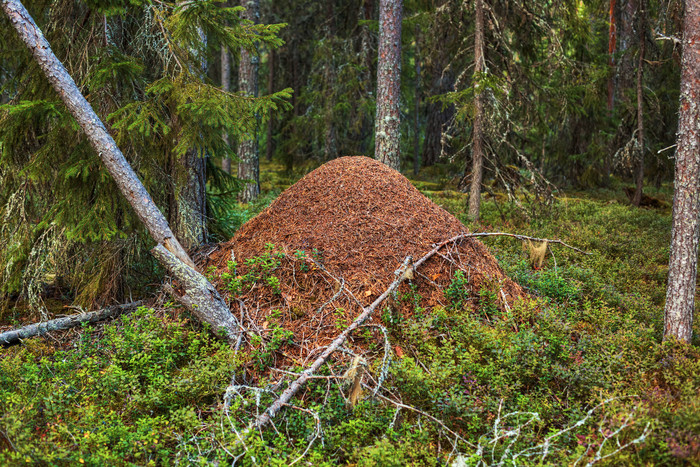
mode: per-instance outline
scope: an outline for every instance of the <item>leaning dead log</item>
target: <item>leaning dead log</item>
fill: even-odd
[[[22,40],[32,53],[37,63],[50,83],[88,138],[91,144],[123,194],[127,199],[156,242],[163,244],[184,262],[194,266],[193,262],[175,237],[166,220],[100,120],[63,65],[54,54],[49,44],[22,3],[17,0],[1,0],[2,7]]]
[[[178,280],[179,285],[186,291],[183,295],[179,294],[170,286],[166,284],[166,290],[177,300],[181,302],[196,315],[200,321],[216,325],[214,332],[230,341],[235,342],[238,335],[241,331],[239,324],[230,311],[229,307],[218,292],[204,276],[180,260],[160,244],[150,251],[160,263],[165,266],[169,273]]]
[[[122,193],[128,201],[155,241],[173,255],[166,266],[179,281],[188,281],[191,275],[188,270],[194,271],[195,265],[172,232],[166,220],[106,129],[104,125],[82,94],[65,68],[52,51],[49,44],[20,0],[0,0],[0,4],[22,40],[30,50],[39,66],[71,114],[75,118]],[[191,309],[201,320],[217,329],[224,328],[230,334],[237,331],[236,320],[221,298],[211,293],[214,288],[201,274],[196,287],[187,288],[188,292],[198,297],[187,299],[180,297],[183,304]],[[188,267],[174,266],[176,262]],[[200,308],[195,311],[194,305]]]
[[[40,336],[55,331],[66,330],[80,325],[83,323],[93,323],[98,322],[136,308],[142,305],[143,301],[137,301],[126,304],[118,305],[96,311],[83,313],[59,318],[44,322],[36,323],[12,330],[0,333],[0,345],[6,346],[16,344],[20,342],[24,339]]]

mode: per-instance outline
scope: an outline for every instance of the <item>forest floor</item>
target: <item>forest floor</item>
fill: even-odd
[[[513,465],[621,464],[642,465],[700,465],[700,357],[697,320],[693,345],[661,341],[670,233],[670,189],[649,192],[667,206],[637,209],[630,206],[620,184],[617,189],[560,193],[555,204],[530,221],[501,196],[485,197],[479,223],[466,220],[466,195],[454,190],[454,180],[435,169],[411,180],[418,189],[473,231],[499,231],[561,240],[591,253],[587,255],[552,245],[542,268],[533,270],[520,242],[506,236],[484,240],[504,271],[533,297],[503,313],[493,287],[480,287],[478,308],[466,306],[459,292],[466,279],[455,274],[445,289],[448,304],[427,309],[420,306],[420,295],[409,289],[397,297],[413,314],[382,314],[382,327],[357,332],[366,341],[359,381],[366,386],[357,403],[347,401],[357,376],[347,374],[350,357],[336,357],[275,420],[272,428],[240,442],[237,434],[273,400],[288,379],[267,369],[282,362],[280,353],[290,336],[272,315],[268,335],[237,351],[219,340],[171,301],[130,313],[106,324],[25,342],[0,352],[0,464],[185,464],[300,465]],[[264,195],[254,206],[241,207],[237,218],[242,222],[252,217],[309,170],[304,168],[290,175],[274,163],[261,169]],[[303,370],[302,362],[279,369],[295,373]],[[263,251],[256,264],[271,264]]]

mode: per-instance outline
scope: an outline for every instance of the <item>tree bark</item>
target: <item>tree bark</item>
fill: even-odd
[[[221,80],[222,90],[227,93],[230,92],[231,70],[230,54],[228,48],[224,45],[221,50]],[[231,161],[230,157],[224,157],[222,161],[222,169],[229,174],[231,173]],[[227,146],[230,146],[229,137],[228,133],[224,133],[223,138]]]
[[[246,203],[251,202],[257,198],[260,192],[259,179],[259,159],[257,135],[253,134],[249,139],[242,138],[238,146],[238,178],[246,181],[239,195],[239,201]],[[243,95],[257,97],[258,91],[258,68],[259,58],[242,47],[240,55],[239,72],[239,90]],[[259,0],[241,0],[241,6],[247,9],[242,13],[244,19],[257,23],[259,18]]]
[[[483,0],[475,0],[475,56],[474,60],[475,68],[475,79],[474,83],[475,91],[475,105],[473,125],[472,158],[472,172],[469,202],[469,217],[474,220],[478,220],[480,212],[481,190],[483,166],[483,92],[481,82],[481,74],[485,70],[484,55],[484,23]]]
[[[192,148],[180,157],[176,157],[173,166],[174,211],[171,216],[173,229],[177,237],[185,248],[190,251],[198,247],[205,242],[207,237],[206,224],[206,190],[205,155],[199,154],[198,150]]]
[[[401,58],[401,40],[402,0],[381,0],[380,4],[377,85],[377,105],[375,125],[375,158],[381,162],[396,170],[400,170],[400,116],[399,109]]]
[[[616,86],[616,72],[615,53],[617,45],[617,33],[616,10],[617,0],[609,0],[609,20],[608,43],[608,59],[609,73],[607,91],[607,109],[608,117],[612,118],[614,113]],[[612,168],[612,154],[609,150],[603,157],[603,177],[602,186],[608,186],[610,181],[610,176]]]
[[[608,79],[608,87],[607,106],[608,114],[612,115],[614,108],[615,86],[615,65],[614,56],[616,45],[617,30],[615,10],[616,10],[616,0],[609,0],[609,23],[608,46],[608,62],[610,70],[610,75]]]
[[[324,157],[324,161],[328,161],[336,158],[338,154],[337,145],[337,133],[334,122],[334,108],[336,99],[335,92],[337,77],[334,58],[332,54],[326,58],[324,74],[325,74],[326,100],[324,112],[325,114]],[[326,34],[326,40],[333,45],[336,34],[334,5],[331,0],[326,3],[326,21],[327,27]]]
[[[456,109],[452,103],[446,106],[439,102],[428,102],[426,106],[427,108],[427,118],[422,153],[422,160],[423,166],[431,166],[438,162],[443,152],[443,149],[450,149],[443,146],[443,138],[453,117]],[[431,96],[439,95],[454,91],[454,78],[450,70],[445,70],[446,58],[445,61],[439,60],[437,64],[432,66],[432,70],[427,71],[427,75],[433,75],[432,85],[430,92]]]
[[[413,171],[414,175],[418,175],[420,168],[420,152],[419,148],[420,134],[420,94],[421,72],[420,58],[419,37],[420,28],[416,26],[415,31],[415,56],[414,54],[415,68],[414,103],[414,150]]]
[[[231,337],[239,329],[234,325],[235,319],[212,285],[196,271],[193,262],[174,236],[164,217],[107,131],[104,125],[86,100],[65,68],[53,53],[48,43],[21,2],[17,0],[0,0],[0,4],[22,40],[28,47],[50,83],[85,133],[88,139],[119,188],[158,245],[154,253],[172,271],[174,276],[184,284],[191,297],[183,297],[183,303],[205,322],[217,329],[224,328]],[[186,287],[194,281],[191,276],[198,278],[199,287]]]
[[[668,282],[664,320],[664,340],[673,337],[690,342],[692,335],[692,325],[695,303],[700,206],[700,15],[700,0],[687,0],[686,5],[684,22],[680,102],[674,184],[674,199]]]
[[[645,5],[643,0],[639,0],[638,11],[639,18],[638,22],[639,28],[639,55],[638,60],[636,89],[637,95],[637,140],[638,148],[636,170],[636,187],[632,202],[633,205],[639,207],[640,205],[643,193],[644,167],[644,131],[643,108],[643,75],[645,52],[646,21],[645,20]]]
[[[198,247],[207,240],[206,219],[206,166],[205,159],[207,155],[199,152],[196,148],[190,148],[182,155],[174,155],[174,162],[171,166],[171,175],[173,182],[173,202],[170,208],[171,225],[175,234],[183,246],[190,251]],[[207,62],[205,57],[199,57],[200,70],[192,69],[191,73],[199,73],[203,78],[207,74]],[[200,42],[206,46],[207,37],[202,28],[197,29]]]
[[[270,96],[274,91],[275,67],[275,55],[274,50],[270,50],[268,56],[268,85],[267,92]],[[266,144],[266,160],[271,162],[274,150],[273,141],[274,118],[271,116],[268,122]]]
[[[141,306],[143,302],[139,301],[126,304],[113,306],[101,310],[73,315],[33,324],[16,329],[0,333],[0,345],[4,346],[19,343],[21,340],[46,334],[50,332],[64,330],[79,326],[83,323],[95,323],[117,315],[127,310],[130,310]]]
[[[212,325],[215,332],[231,342],[235,342],[237,334],[241,332],[239,324],[227,305],[216,289],[204,276],[194,269],[189,267],[181,262],[160,244],[150,251],[157,260],[179,281],[179,285],[185,290],[184,295],[179,295],[169,284],[166,288],[171,295],[190,309],[200,321]]]

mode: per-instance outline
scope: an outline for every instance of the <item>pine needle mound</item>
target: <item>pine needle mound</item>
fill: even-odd
[[[279,279],[279,286],[270,286],[262,279],[257,285],[244,287],[236,296],[245,306],[247,317],[265,329],[274,323],[294,333],[293,341],[301,347],[306,343],[312,347],[324,346],[361,312],[359,304],[366,306],[379,296],[396,277],[394,273],[409,254],[415,262],[437,244],[467,230],[456,218],[423,195],[402,174],[368,157],[344,157],[329,162],[310,173],[283,193],[268,208],[245,224],[230,241],[223,244],[207,260],[206,267],[215,267],[219,277],[225,272],[240,278],[249,270],[244,260],[275,251],[281,263],[272,274]],[[413,288],[416,292],[411,300],[392,300],[390,306],[399,314],[411,313],[416,304],[429,312],[432,307],[448,305],[443,291],[451,284],[455,271],[462,269],[466,281],[464,307],[479,307],[480,291],[485,287],[490,289],[499,309],[526,295],[520,286],[507,278],[484,244],[472,238],[447,246],[420,268],[412,281],[401,286],[403,294]],[[236,271],[229,271],[227,265],[234,257],[237,263]],[[240,310],[234,299],[232,308],[237,315]],[[219,287],[225,294],[226,286],[220,278]],[[377,313],[375,322],[382,320],[382,313]]]

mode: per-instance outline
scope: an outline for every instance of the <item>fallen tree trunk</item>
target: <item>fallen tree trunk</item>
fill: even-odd
[[[99,118],[82,94],[65,68],[52,51],[49,44],[20,0],[0,0],[0,4],[22,40],[30,50],[39,66],[72,115],[77,121],[113,179],[155,241],[171,254],[164,266],[170,270],[177,280],[191,284],[185,288],[197,297],[191,298],[178,297],[184,305],[191,309],[201,320],[211,325],[216,329],[225,328],[230,337],[237,330],[236,319],[215,291],[213,286],[201,275],[194,283],[192,279],[196,273],[194,264],[173,233],[165,218],[123,155]],[[165,255],[155,256],[163,261]]]
[[[120,314],[128,310],[132,310],[142,305],[143,301],[136,301],[131,303],[113,306],[101,310],[73,315],[44,322],[36,323],[17,329],[0,333],[0,345],[6,346],[18,343],[24,339],[43,335],[49,332],[64,330],[79,326],[83,323],[95,323]]]

